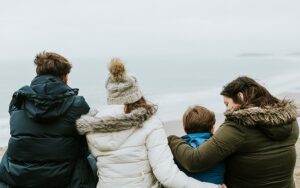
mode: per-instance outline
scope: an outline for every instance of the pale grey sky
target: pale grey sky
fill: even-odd
[[[104,58],[115,56],[127,57],[172,56],[192,56],[196,54],[204,57],[221,56],[236,56],[240,54],[269,54],[278,56],[300,52],[300,0],[294,0],[180,0],[84,0],[0,0],[0,60],[15,59],[32,59],[36,53],[43,50],[56,51],[67,57],[75,58],[79,57]]]

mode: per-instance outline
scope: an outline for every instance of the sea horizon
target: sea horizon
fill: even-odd
[[[276,96],[286,92],[300,91],[300,83],[300,58],[280,58],[262,57],[258,57],[242,57],[218,59],[217,58],[192,60],[189,62],[183,62],[182,59],[175,62],[166,62],[161,59],[140,63],[139,59],[129,58],[125,59],[125,63],[128,71],[136,76],[145,97],[150,102],[159,106],[158,115],[163,122],[176,121],[181,119],[183,113],[189,105],[203,105],[210,109],[216,113],[222,113],[225,109],[220,93],[224,85],[239,76],[247,75],[255,79],[266,87],[270,92]],[[104,85],[108,74],[107,65],[109,61],[92,60],[88,63],[84,63],[83,59],[74,59],[72,72],[69,77],[69,83],[70,87],[79,88],[79,95],[84,96],[91,108],[101,108],[101,106],[106,104],[106,93]],[[0,145],[6,145],[9,137],[9,121],[8,106],[14,91],[25,85],[29,85],[35,74],[33,63],[29,62],[18,67],[24,71],[19,76],[9,80],[9,76],[15,71],[12,65],[5,68],[4,73],[0,77],[2,83],[8,89],[2,93],[0,112]]]

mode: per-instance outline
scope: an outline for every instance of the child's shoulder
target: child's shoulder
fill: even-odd
[[[109,116],[116,115],[124,114],[124,106],[122,105],[104,105],[102,106],[98,109],[96,110],[98,110],[97,117]]]
[[[152,117],[145,122],[144,121],[144,125],[142,125],[146,128],[149,127],[147,128],[156,129],[163,128],[163,124],[161,120],[155,115],[152,116]]]

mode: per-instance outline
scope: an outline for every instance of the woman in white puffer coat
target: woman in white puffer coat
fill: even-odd
[[[97,164],[99,181],[97,187],[102,188],[121,188],[125,187],[132,188],[136,187],[138,188],[163,187],[182,188],[186,187],[195,188],[216,188],[221,187],[218,185],[201,182],[187,176],[182,172],[178,168],[174,162],[172,154],[168,145],[167,136],[163,128],[162,122],[155,116],[156,107],[147,103],[139,90],[136,78],[126,73],[124,66],[119,59],[113,59],[110,65],[110,75],[106,84],[109,105],[103,108],[98,112],[91,112],[77,120],[77,128],[80,134],[86,134],[88,144],[92,154],[97,159]]]

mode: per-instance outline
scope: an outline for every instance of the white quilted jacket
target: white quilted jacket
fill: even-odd
[[[186,187],[193,188],[217,188],[217,185],[208,183],[201,182],[187,176],[182,172],[178,168],[174,162],[172,154],[168,145],[167,136],[163,128],[162,122],[154,115],[143,123],[141,128],[135,127],[125,130],[113,132],[102,133],[98,131],[94,132],[89,132],[87,135],[88,144],[92,154],[97,160],[97,164],[99,180],[97,187],[102,188],[141,188],[160,187],[162,183],[163,187],[182,188]],[[123,106],[118,106],[117,105],[104,107],[96,116],[99,117],[105,117],[108,119],[124,114],[123,110]],[[87,126],[87,124],[93,122],[90,118],[94,118],[91,116],[85,116],[83,121],[79,122],[83,126]],[[101,119],[104,125],[106,120]],[[117,126],[118,128],[118,122],[115,122]]]

